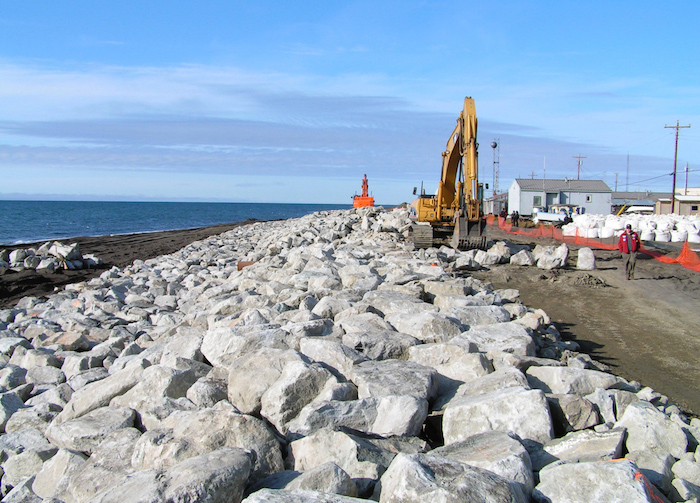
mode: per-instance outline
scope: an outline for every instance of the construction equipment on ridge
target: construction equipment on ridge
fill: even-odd
[[[362,187],[362,196],[355,195],[353,198],[353,207],[356,208],[371,206],[374,206],[374,198],[368,195],[368,181],[366,173],[363,178]]]
[[[411,234],[415,246],[421,248],[444,244],[460,249],[485,249],[486,238],[483,234],[485,225],[482,213],[483,185],[478,182],[478,163],[477,122],[474,101],[470,96],[464,99],[464,107],[457,120],[457,124],[447,143],[446,149],[442,154],[442,172],[436,195],[425,195],[422,188],[418,198],[411,203],[411,217],[414,221]]]

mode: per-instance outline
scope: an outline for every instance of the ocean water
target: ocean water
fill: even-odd
[[[131,202],[31,201],[0,201],[0,245],[6,245],[37,242],[82,236],[99,236],[186,229],[240,221],[250,218],[265,220],[296,218],[314,212],[324,210],[347,209],[352,205],[232,203]]]

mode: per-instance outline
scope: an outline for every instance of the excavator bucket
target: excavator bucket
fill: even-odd
[[[456,249],[463,250],[477,249],[486,250],[486,237],[483,233],[482,224],[480,220],[469,225],[465,216],[461,216],[456,219],[454,231],[451,242],[451,246]]]

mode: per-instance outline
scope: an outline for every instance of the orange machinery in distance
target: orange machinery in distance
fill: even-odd
[[[368,179],[365,173],[362,184],[362,196],[355,195],[353,198],[353,207],[356,208],[374,206],[374,198],[368,195]]]

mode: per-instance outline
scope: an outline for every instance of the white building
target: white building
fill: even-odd
[[[537,208],[541,211],[547,211],[550,206],[563,204],[581,207],[581,213],[607,214],[611,213],[612,191],[603,180],[533,179],[515,179],[509,188],[508,197],[509,212],[515,210],[525,217],[533,214],[533,209]]]

